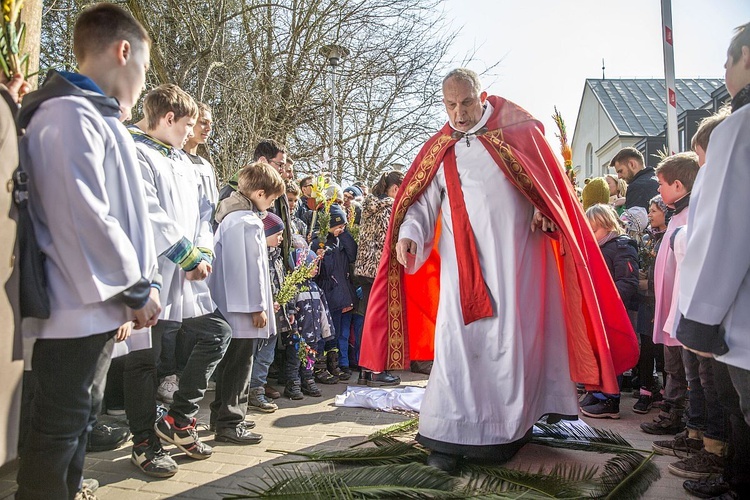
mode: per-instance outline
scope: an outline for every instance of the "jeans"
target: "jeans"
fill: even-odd
[[[726,462],[724,476],[727,481],[739,495],[739,498],[747,498],[750,493],[750,371],[726,364],[731,383],[721,379],[721,372],[717,370],[715,374],[715,384],[720,400],[730,418],[731,426],[731,436],[729,440],[729,455]]]
[[[664,348],[660,345],[654,344],[652,338],[652,334],[640,335],[641,349],[638,365],[638,369],[640,381],[640,387],[653,393],[659,391],[660,385],[657,377],[654,376],[654,370],[663,370],[664,363],[663,358]]]
[[[227,350],[216,370],[216,384],[215,399],[210,405],[211,412],[210,417],[210,424],[215,426],[217,431],[227,428],[235,428],[244,420],[247,408],[248,396],[248,381],[253,365],[253,355],[256,350],[259,339],[239,338],[232,338]]]
[[[274,359],[278,335],[274,335],[267,339],[257,339],[257,343],[254,355],[254,359],[251,372],[249,388],[252,389],[264,386],[267,382],[268,371]]]
[[[684,408],[687,391],[687,384],[684,367],[682,360],[682,351],[684,350],[682,346],[668,346],[664,345],[664,368],[667,375],[664,393],[664,400],[669,403],[673,407],[680,408]]]
[[[298,356],[298,345],[290,344],[285,347],[282,358],[284,362],[282,368],[284,371],[286,381],[300,381],[300,373],[301,363]]]
[[[181,427],[185,425],[197,414],[199,407],[198,403],[203,399],[209,378],[225,353],[231,338],[231,329],[218,310],[210,314],[177,322],[160,320],[152,329],[152,348],[131,352],[126,357],[124,376],[125,394],[125,407],[133,438],[133,442],[137,444],[154,434],[153,428],[156,417],[156,389],[158,382],[156,367],[162,345],[162,335],[182,328],[197,339],[184,370],[169,413]]]
[[[182,329],[178,331],[171,331],[162,336],[161,351],[157,366],[157,375],[160,381],[165,376],[177,374],[181,376],[197,340],[192,331],[189,332]]]
[[[82,473],[88,436],[96,420],[103,395],[104,378],[110,363],[115,331],[72,339],[40,339],[35,342],[32,358],[32,367],[34,374],[34,393],[30,411],[30,425],[24,444],[17,478],[18,486],[17,499],[72,499],[81,487]]]
[[[685,375],[688,385],[688,401],[686,425],[689,429],[705,431],[706,427],[706,400],[704,394],[704,389],[701,381],[699,360],[696,354],[686,349],[682,349],[682,356]]]
[[[358,364],[359,353],[359,349],[361,341],[362,330],[364,322],[364,316],[352,312],[342,314],[340,324],[342,333],[338,335],[339,357],[339,366],[344,367],[348,367],[353,364]],[[353,349],[349,350],[350,344],[349,342],[352,329],[354,334],[354,344]]]

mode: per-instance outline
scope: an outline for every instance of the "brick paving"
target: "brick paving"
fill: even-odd
[[[201,438],[214,447],[214,454],[210,459],[202,461],[191,460],[171,446],[167,448],[180,466],[180,471],[170,479],[157,479],[144,475],[130,463],[130,444],[113,451],[87,454],[84,476],[97,479],[101,485],[96,494],[100,500],[219,499],[225,494],[242,492],[242,485],[259,485],[273,463],[281,461],[280,455],[269,451],[276,449],[291,451],[346,448],[363,440],[368,434],[406,419],[401,415],[356,408],[340,408],[333,406],[333,397],[346,389],[344,384],[321,386],[323,398],[307,397],[299,402],[286,399],[275,400],[280,409],[271,414],[249,412],[248,418],[257,422],[256,430],[265,437],[259,445],[242,446],[213,442],[213,435],[207,431],[200,431]],[[535,471],[561,463],[578,463],[602,466],[611,455],[557,449],[527,444],[507,466]],[[622,435],[636,448],[648,450],[654,438],[640,431],[639,424],[654,417],[656,410],[648,415],[637,415],[630,410],[635,400],[623,395],[619,420],[584,419],[592,426],[612,430]],[[643,498],[664,500],[692,498],[682,488],[683,480],[668,472],[667,465],[676,459],[672,457],[656,456],[654,461],[661,472],[661,478],[654,483]],[[8,464],[0,469],[0,499],[12,499],[15,488],[16,464]],[[426,386],[426,376],[407,372],[396,372],[409,385]],[[204,408],[198,418],[207,421],[208,415]],[[214,393],[208,393],[209,400]]]

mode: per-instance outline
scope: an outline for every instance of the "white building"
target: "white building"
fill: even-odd
[[[634,146],[643,153],[649,166],[656,166],[656,151],[663,148],[666,122],[666,95],[664,79],[586,79],[571,145],[573,153],[572,164],[578,168],[578,180],[581,185],[585,178],[600,176],[614,171],[609,168],[610,159],[623,147]],[[681,79],[676,81],[678,127],[681,151],[688,148],[697,123],[700,119],[714,111],[719,103],[727,97],[723,79]]]

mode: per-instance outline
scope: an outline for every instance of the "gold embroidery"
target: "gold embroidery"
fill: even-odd
[[[419,165],[415,166],[415,173],[409,184],[394,216],[390,243],[391,253],[389,261],[387,284],[388,316],[387,326],[388,342],[387,368],[392,369],[404,369],[406,343],[404,326],[407,322],[402,305],[404,304],[403,290],[400,279],[402,270],[396,258],[395,248],[398,240],[398,229],[404,220],[407,210],[415,202],[415,197],[425,189],[434,176],[439,157],[441,159],[447,145],[453,141],[450,136],[444,135],[438,138],[426,153]]]

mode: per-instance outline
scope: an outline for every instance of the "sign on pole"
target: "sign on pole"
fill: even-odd
[[[679,146],[677,124],[677,108],[675,86],[674,52],[671,7],[671,0],[661,0],[663,51],[664,55],[665,83],[667,95],[667,128],[666,132],[667,146],[670,154],[676,154],[679,150]]]

